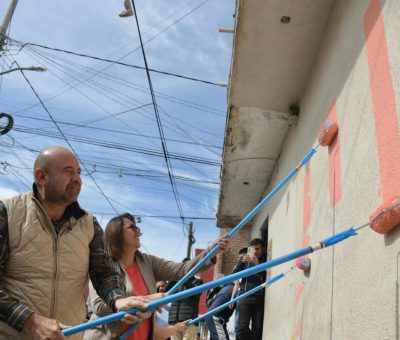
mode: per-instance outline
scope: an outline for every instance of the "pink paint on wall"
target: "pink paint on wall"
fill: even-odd
[[[332,143],[328,148],[329,158],[329,177],[330,199],[330,204],[331,208],[335,207],[335,206],[341,197],[342,191],[341,166],[340,147],[340,129],[339,132],[335,138]],[[328,118],[332,119],[334,122],[338,123],[336,108],[336,104],[334,102],[328,115]]]
[[[301,298],[304,291],[304,286],[305,288],[304,284],[300,284],[297,289],[297,291],[295,297],[295,302],[298,303],[300,299]]]
[[[296,333],[296,339],[300,339],[302,334],[302,322],[300,321],[298,321]]]
[[[310,196],[311,178],[311,176],[310,167],[308,163],[305,168],[306,174],[305,173],[304,186],[304,197],[303,218],[303,230],[305,233],[308,227],[309,227],[311,216],[311,200]]]
[[[396,108],[395,93],[391,76],[391,72],[384,23],[381,10],[381,2],[378,0],[372,0],[364,16],[364,30],[366,38],[367,56],[370,75],[370,82],[373,108],[375,120],[376,135],[379,165],[381,184],[380,190],[384,202],[390,200],[392,197],[400,195],[400,139],[398,119]]]
[[[303,241],[303,247],[306,247],[310,244],[311,238],[307,233],[305,236],[304,234]]]

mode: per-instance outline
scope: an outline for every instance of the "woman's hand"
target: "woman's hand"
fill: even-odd
[[[147,310],[148,306],[147,302],[151,300],[146,297],[136,296],[131,296],[129,297],[120,299],[114,302],[115,309],[118,311],[122,311],[129,310],[137,308],[143,310],[143,312],[138,312],[134,315],[129,314],[125,314],[121,321],[129,325],[133,325],[141,320],[151,317],[151,312],[144,312]]]

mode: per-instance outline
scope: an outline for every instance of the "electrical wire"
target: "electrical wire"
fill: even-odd
[[[88,144],[110,149],[127,151],[151,156],[160,157],[164,157],[164,153],[155,149],[137,147],[125,144],[113,143],[86,137],[82,137],[73,135],[60,134],[55,133],[47,131],[34,130],[31,128],[26,128],[14,127],[14,130],[22,133],[31,134],[59,139],[64,139],[64,135],[70,140],[73,141],[84,144]],[[211,166],[215,166],[219,167],[220,163],[216,161],[204,158],[198,157],[189,156],[184,154],[173,153],[169,153],[168,157],[172,159],[201,164]]]
[[[168,154],[167,146],[165,140],[162,124],[160,117],[156,100],[154,92],[151,78],[146,56],[142,39],[139,22],[134,0],[131,0],[133,10],[135,18],[137,30],[138,34],[144,62],[151,95],[158,128],[161,140],[161,144],[166,164],[169,177],[173,191],[179,214],[181,218],[184,233],[185,233],[183,211],[180,201],[178,191],[176,185],[172,167]]]
[[[60,133],[61,134],[73,153],[85,169],[91,178],[93,182],[99,190],[102,196],[104,197],[115,212],[118,213],[117,209],[115,207],[111,202],[108,196],[105,195],[105,194],[97,182],[82,163],[78,155],[75,150],[75,149],[67,138],[66,138],[61,129],[54,119],[52,115],[42,101],[40,97],[35,89],[29,80],[26,76],[24,72],[19,65],[17,61],[16,63],[20,69],[19,70],[35,95],[41,104],[44,109],[47,113]]]
[[[27,46],[31,46],[38,47],[44,49],[51,50],[77,56],[88,58],[95,60],[109,63],[117,65],[124,66],[137,69],[145,70],[145,68],[141,66],[126,63],[114,60],[103,58],[81,53],[66,50],[47,46],[39,44],[26,42],[22,42],[11,38],[8,38],[15,43],[19,44],[22,49]],[[149,68],[149,72],[160,74],[171,76],[182,79],[190,80],[193,81],[221,87],[226,87],[220,83],[213,82],[201,79],[186,76],[178,74]]]
[[[99,90],[98,87],[104,88],[104,91],[100,91],[102,95],[114,101],[119,104],[127,100],[127,98],[134,99],[122,93],[121,94],[113,88],[107,87],[103,84],[97,83],[90,81],[98,88],[95,88],[86,84],[88,86],[93,90],[98,92]],[[171,123],[174,127],[178,128],[179,132],[178,133],[186,137],[189,135],[191,139],[195,141],[201,145],[202,143],[198,141],[199,137],[195,138],[190,134],[186,131],[180,127],[170,118],[172,122]],[[182,123],[205,133],[215,136],[215,135],[206,131],[202,130],[187,123],[182,120]],[[111,117],[110,112],[93,100],[90,100],[93,102],[105,112],[107,113],[107,116]],[[71,69],[67,68],[68,72],[68,76],[72,76],[71,74],[77,73]],[[110,97],[110,93],[113,93],[118,96],[118,99],[116,100]],[[77,91],[81,94],[88,98],[87,94],[84,94],[73,86],[71,87]],[[55,76],[65,83],[67,83],[66,81],[56,75]],[[140,104],[144,104],[136,100],[134,100],[135,104],[139,103]],[[46,57],[44,57],[48,62],[53,62]],[[60,63],[56,63],[57,67],[61,67]],[[148,112],[147,109],[143,111]],[[80,74],[76,75],[80,77]],[[182,133],[183,130],[186,133]],[[20,110],[16,112],[21,112]],[[86,124],[87,122],[83,123]],[[129,104],[132,105],[132,103]]]
[[[56,120],[56,122],[63,125],[76,127],[80,128],[84,127],[86,129],[104,132],[108,132],[115,133],[128,136],[138,136],[147,138],[151,139],[160,140],[160,137],[154,136],[135,133],[129,132],[113,129],[97,127],[92,126],[88,126],[85,124],[72,123],[64,121]],[[215,145],[207,144],[201,144],[194,142],[179,140],[170,138],[166,138],[167,141],[174,142],[182,144],[194,145],[199,146],[206,146],[210,148],[219,149],[223,149],[220,147]],[[14,114],[14,116],[18,116],[27,119],[38,121],[51,122],[51,120],[37,117],[37,116],[33,117],[25,116],[27,115]],[[113,114],[113,116],[121,114],[132,110],[127,110],[125,111]],[[22,126],[18,126],[16,127],[25,128]],[[100,120],[99,118],[96,122]],[[91,123],[95,121],[93,120]]]

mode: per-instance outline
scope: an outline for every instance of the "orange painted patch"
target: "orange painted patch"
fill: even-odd
[[[379,0],[372,0],[368,8],[364,17],[364,32],[365,30],[368,63],[370,75],[370,81],[372,97],[372,104],[375,118],[375,122],[377,145],[381,183],[381,189],[382,197],[384,202],[400,194],[400,142],[399,127],[396,109],[395,94],[392,81],[384,23],[381,11],[381,4]]]
[[[335,206],[340,199],[342,191],[341,170],[340,147],[340,139],[339,133],[335,138],[328,148],[329,158],[329,177],[330,199],[330,204],[331,208],[335,207]],[[336,104],[334,103],[327,117],[338,123],[337,117],[336,108]]]
[[[300,299],[301,298],[304,291],[305,286],[303,285],[305,284],[302,284],[298,286],[297,291],[295,297],[295,302],[298,303]]]
[[[303,228],[304,232],[306,231],[310,223],[311,215],[311,200],[310,196],[311,178],[311,176],[310,167],[308,163],[305,168],[306,174],[305,173],[304,186],[304,196],[303,201],[304,199],[303,216]]]

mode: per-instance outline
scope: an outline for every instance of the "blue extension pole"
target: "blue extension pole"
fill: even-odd
[[[312,148],[306,155],[299,163],[275,188],[246,215],[239,224],[228,233],[227,238],[230,239],[240,231],[259,211],[294,175],[303,166],[307,163],[316,152],[316,148]],[[195,266],[182,278],[168,291],[168,294],[172,294],[176,292],[189,278],[196,274],[205,263],[209,259],[215,256],[216,254],[221,248],[218,244],[204,258]]]
[[[351,228],[331,236],[318,243],[313,246],[309,246],[272,260],[244,270],[190,289],[149,302],[148,305],[147,311],[154,311],[157,307],[183,299],[203,292],[210,289],[254,274],[293,260],[297,258],[327,247],[332,246],[352,236],[358,235],[356,231],[352,226]],[[135,314],[141,310],[137,308],[127,311],[122,311],[94,320],[71,327],[63,330],[63,334],[66,336],[74,334],[101,325],[117,321],[123,318],[125,314]]]
[[[252,219],[259,211],[294,175],[298,172],[300,168],[306,164],[316,152],[316,148],[312,148],[299,163],[278,185],[274,187],[272,191],[261,201],[257,205],[257,206],[246,215],[239,224],[228,233],[227,238],[229,239],[231,238],[242,229],[244,225]],[[187,280],[198,272],[210,258],[214,257],[221,248],[218,244],[183,277],[166,293],[169,295],[174,294]],[[120,336],[120,339],[123,340],[133,332],[141,323],[140,321],[129,328],[125,333]]]
[[[281,273],[268,280],[262,284],[248,291],[221,305],[194,319],[187,323],[187,326],[190,326],[203,320],[210,316],[211,316],[235,303],[240,300],[257,292],[258,291],[268,287],[275,282],[281,279],[282,278],[289,272],[295,268],[295,266],[285,273]]]

